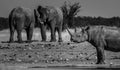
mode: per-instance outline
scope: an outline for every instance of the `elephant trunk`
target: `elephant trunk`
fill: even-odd
[[[43,22],[41,22],[40,17],[39,19],[40,15],[36,9],[34,9],[34,13],[36,21],[37,22],[39,22],[43,24]]]

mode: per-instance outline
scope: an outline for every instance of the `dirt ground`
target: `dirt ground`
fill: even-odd
[[[32,39],[35,40],[35,42],[29,43],[17,44],[19,43],[11,43],[11,44],[6,42],[9,38],[9,34],[8,30],[4,31],[1,31],[0,34],[1,34],[0,37],[1,42],[0,45],[0,68],[6,66],[10,69],[6,69],[8,70],[12,70],[10,68],[13,66],[18,68],[21,67],[22,65],[22,68],[26,67],[37,68],[37,66],[41,67],[52,66],[78,66],[84,66],[95,65],[96,59],[97,59],[96,54],[96,49],[89,43],[88,42],[76,43],[69,42],[69,37],[67,33],[66,35],[66,31],[63,38],[64,40],[65,41],[61,43],[55,42],[40,42],[40,40],[36,41],[36,39],[38,39],[37,36],[38,36],[39,38],[39,34]],[[120,65],[120,52],[115,52],[105,51],[105,61],[107,66],[113,65],[112,66],[116,65]],[[37,33],[38,30],[34,31]],[[47,35],[50,36],[50,34]],[[20,70],[22,69],[17,69]],[[104,64],[103,66],[105,66]],[[18,65],[19,67],[17,67]],[[15,70],[17,70],[16,68]],[[22,70],[24,70],[23,68]],[[23,34],[24,36],[24,33]]]

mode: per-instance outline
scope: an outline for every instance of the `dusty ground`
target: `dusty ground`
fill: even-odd
[[[96,51],[94,47],[90,44],[87,42],[79,43],[75,43],[69,42],[69,38],[70,38],[68,33],[67,32],[63,32],[62,36],[64,41],[63,43],[53,42],[44,42],[46,43],[40,42],[41,38],[40,39],[39,29],[35,29],[33,37],[33,40],[39,40],[35,42],[28,44],[30,43],[17,44],[19,43],[14,43],[10,44],[5,42],[9,40],[9,31],[7,30],[1,31],[0,34],[0,42],[1,40],[0,47],[0,61],[1,65],[7,65],[8,67],[12,65],[12,66],[16,65],[25,67],[31,67],[42,66],[40,67],[48,66],[57,65],[55,66],[68,65],[90,65],[95,64],[96,60]],[[119,65],[120,63],[120,55],[119,51],[118,53],[107,51],[105,51],[106,61],[107,66],[110,65]],[[50,40],[50,34],[49,32],[47,33],[48,41]],[[24,32],[23,33],[23,38],[25,41],[26,37],[26,36]],[[28,65],[29,66],[24,66],[24,65]],[[19,70],[21,70],[20,68]]]

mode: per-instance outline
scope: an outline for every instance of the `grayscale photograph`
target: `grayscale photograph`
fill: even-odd
[[[0,0],[0,70],[98,70],[102,69],[103,70],[120,69],[120,0]]]

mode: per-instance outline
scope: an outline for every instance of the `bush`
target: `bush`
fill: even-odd
[[[1,30],[9,28],[9,23],[8,25],[9,21],[8,23],[8,18],[0,17],[0,30]]]
[[[85,16],[81,17],[79,16],[74,18],[74,26],[73,26],[68,25],[70,24],[67,25],[71,27],[71,28],[75,28],[73,27],[76,26],[74,27],[79,27],[89,25],[99,25],[112,26],[120,27],[120,17],[113,17],[109,18],[97,17],[92,17],[88,16],[88,17]]]

